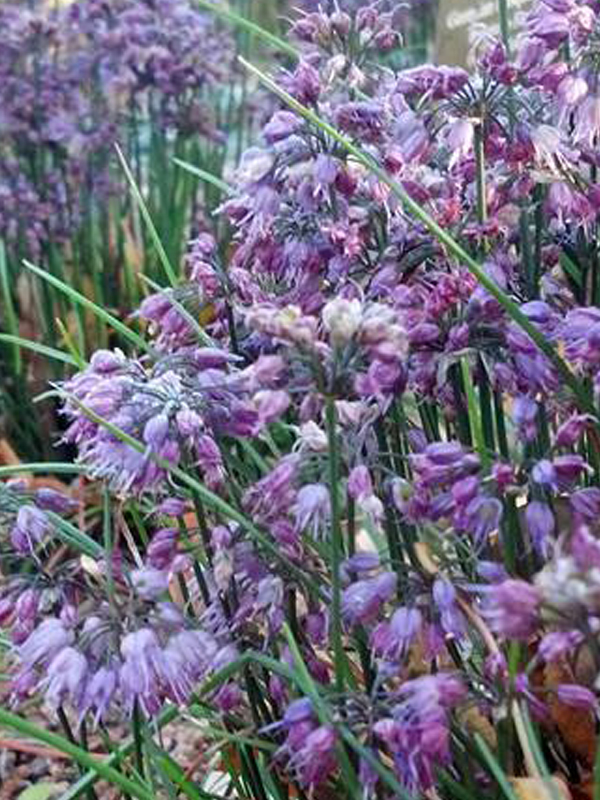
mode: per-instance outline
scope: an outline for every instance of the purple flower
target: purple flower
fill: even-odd
[[[553,533],[555,528],[555,523],[554,516],[549,506],[545,503],[538,501],[533,501],[528,504],[525,512],[525,516],[527,527],[535,550],[541,557],[547,558],[551,551],[551,544],[549,540]]]
[[[380,139],[383,129],[383,109],[378,103],[371,101],[356,101],[342,104],[337,107],[335,118],[336,125],[343,131],[351,134],[367,142],[376,142]]]
[[[156,532],[148,545],[146,552],[147,561],[150,566],[158,570],[163,570],[169,566],[176,554],[178,533],[177,529],[171,528],[164,528]]]
[[[533,400],[526,396],[520,396],[515,399],[513,406],[513,419],[518,427],[520,436],[526,441],[531,441],[537,435],[537,424],[538,404]]]
[[[118,687],[118,668],[114,665],[100,666],[94,673],[89,675],[82,695],[79,699],[80,711],[80,718],[90,711],[95,709],[94,723],[97,725],[100,720],[104,719],[115,697]]]
[[[120,649],[123,660],[119,675],[119,683],[125,709],[130,713],[132,710],[137,699],[145,712],[151,715],[157,712],[160,707],[160,682],[165,673],[164,656],[155,633],[149,628],[142,628],[137,631],[127,634],[121,641]]]
[[[62,622],[53,616],[42,621],[18,649],[19,655],[23,663],[30,667],[34,667],[42,664],[47,665],[54,656],[64,648],[69,646],[73,641],[73,633],[65,628]]]
[[[501,503],[498,499],[484,496],[477,496],[466,506],[463,522],[464,526],[474,537],[476,544],[480,544],[486,541],[491,534],[498,529],[503,515],[503,508]]]
[[[554,631],[547,634],[541,639],[538,648],[538,653],[541,659],[547,662],[559,661],[574,654],[579,645],[582,643],[584,638],[582,633],[575,630],[569,631]]]
[[[547,459],[543,459],[535,464],[531,473],[533,481],[538,484],[553,490],[558,490],[558,478],[555,467],[552,462]]]
[[[395,771],[402,782],[411,793],[425,791],[433,785],[436,766],[450,763],[450,740],[448,712],[463,701],[466,693],[465,687],[459,679],[445,672],[405,682],[400,689],[400,701],[393,709],[393,717],[378,720],[373,727],[375,734],[386,746],[393,758]]]
[[[152,567],[145,567],[131,571],[130,577],[134,588],[139,597],[146,599],[153,599],[158,597],[168,589],[169,583],[169,572]]]
[[[462,637],[465,632],[465,621],[462,613],[459,609],[456,601],[457,597],[455,588],[449,581],[443,578],[437,578],[434,583],[432,592],[434,601],[440,613],[440,623],[444,632],[456,637]]]
[[[600,134],[600,95],[587,95],[580,103],[575,114],[574,142],[582,144],[589,148],[594,147]]]
[[[559,684],[556,688],[557,699],[562,703],[584,711],[595,711],[599,705],[595,694],[589,689],[583,686],[576,684]]]
[[[288,766],[296,775],[299,782],[302,786],[311,787],[321,784],[327,780],[337,767],[337,761],[335,753],[337,738],[334,729],[324,726],[320,726],[308,734],[303,742],[301,747],[291,754]]]
[[[374,629],[371,639],[374,650],[385,657],[397,660],[402,659],[410,647],[421,633],[423,622],[422,613],[417,608],[401,607],[394,612],[389,623],[382,623]]]
[[[303,123],[302,119],[293,113],[286,111],[278,111],[271,119],[262,131],[266,141],[270,144],[283,140],[295,133],[302,127]]]
[[[300,489],[297,494],[295,510],[295,524],[298,531],[307,531],[314,539],[322,536],[329,522],[331,511],[329,492],[328,488],[322,484],[308,484]]]
[[[448,147],[451,153],[449,164],[450,169],[471,152],[473,146],[474,136],[474,126],[469,120],[463,119],[458,119],[451,123],[446,130],[445,134]]]
[[[490,588],[484,597],[484,613],[492,630],[502,637],[508,639],[527,640],[537,629],[540,622],[540,615],[541,595],[537,589],[524,581],[515,579],[509,579]]]
[[[31,505],[23,505],[18,511],[15,524],[11,532],[11,540],[17,552],[24,554],[32,553],[37,545],[40,544],[48,532],[50,527],[48,519],[45,513],[40,509]]]
[[[51,488],[43,487],[35,491],[35,505],[40,509],[50,511],[59,514],[65,514],[72,511],[78,507],[78,503],[61,492]]]
[[[42,682],[42,686],[45,690],[45,696],[50,705],[56,708],[64,704],[67,699],[74,708],[79,708],[82,702],[85,693],[88,674],[88,664],[85,656],[72,647],[65,647],[57,653],[48,666],[46,676]]]
[[[342,614],[346,622],[351,625],[364,624],[371,622],[376,618],[382,605],[392,597],[395,591],[397,583],[397,576],[392,572],[386,572],[376,577],[355,582],[342,593]]]
[[[299,457],[294,455],[283,458],[272,471],[258,482],[246,490],[243,499],[244,507],[258,519],[264,523],[285,515],[293,503],[295,496],[293,485],[297,476],[299,465]]]
[[[589,488],[580,489],[571,493],[569,497],[569,502],[574,512],[584,518],[590,520],[597,519],[600,512],[600,489],[596,487],[587,487]]]

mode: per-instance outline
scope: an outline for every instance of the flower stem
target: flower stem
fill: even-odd
[[[474,145],[476,165],[476,179],[477,211],[478,223],[483,224],[487,218],[486,190],[485,169],[484,134],[483,129],[483,108],[481,118],[474,127]]]
[[[154,795],[145,785],[130,779],[110,766],[106,761],[99,760],[68,739],[48,731],[0,707],[0,724],[50,746],[72,757],[80,766],[92,770],[99,777],[117,786],[123,791],[141,800],[154,800]]]
[[[502,40],[506,50],[507,58],[510,58],[510,31],[508,9],[508,4],[507,0],[498,0],[498,8],[500,31]]]
[[[342,637],[340,564],[343,551],[342,531],[338,498],[339,468],[339,456],[336,426],[336,411],[333,397],[328,397],[326,401],[326,426],[329,450],[328,466],[329,470],[329,481],[331,512],[331,558],[332,594],[331,634],[334,653],[336,680],[336,690],[341,693],[344,689],[345,662]]]

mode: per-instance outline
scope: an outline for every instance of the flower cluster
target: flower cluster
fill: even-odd
[[[218,139],[215,115],[206,102],[206,91],[227,79],[231,70],[232,44],[208,16],[195,10],[184,0],[163,2],[82,0],[59,6],[43,3],[24,4],[11,0],[0,8],[0,23],[5,34],[0,55],[0,151],[2,155],[0,171],[0,234],[17,253],[39,255],[48,245],[66,242],[77,231],[93,203],[113,194],[119,182],[108,167],[113,160],[113,144],[144,125],[160,126],[182,138],[200,135]],[[210,37],[211,48],[202,45]]]
[[[14,641],[16,699],[40,690],[54,706],[70,707],[78,718],[157,713],[165,702],[186,705],[196,686],[210,676],[210,706],[226,727],[271,738],[273,778],[294,783],[314,796],[344,795],[356,771],[365,799],[398,797],[398,790],[451,798],[464,796],[461,782],[491,798],[497,771],[482,742],[501,760],[509,742],[518,741],[525,758],[508,756],[511,773],[532,770],[528,713],[549,737],[548,770],[584,784],[592,759],[573,746],[558,713],[574,707],[593,725],[600,669],[599,420],[600,286],[597,273],[598,188],[597,7],[577,0],[538,0],[528,13],[528,31],[509,56],[503,42],[480,41],[474,71],[428,65],[396,72],[372,62],[372,50],[395,46],[394,19],[374,7],[306,13],[293,28],[304,57],[278,77],[283,87],[367,154],[362,161],[350,156],[340,140],[295,111],[277,108],[263,129],[263,142],[243,153],[220,212],[232,236],[222,243],[202,234],[191,243],[181,284],[144,299],[137,316],[147,325],[148,349],[144,355],[98,350],[84,369],[62,385],[67,441],[76,446],[81,466],[118,497],[103,509],[115,532],[99,566],[30,617],[34,624]],[[9,537],[19,556],[41,559],[49,527],[36,505],[20,505]],[[19,589],[10,588],[5,622],[18,615]],[[156,62],[142,61],[150,79],[163,80]],[[417,221],[407,210],[406,196],[422,210]]]

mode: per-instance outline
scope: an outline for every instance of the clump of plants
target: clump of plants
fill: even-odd
[[[291,28],[297,59],[269,74],[246,60],[240,65],[276,97],[276,110],[220,189],[219,225],[193,237],[179,271],[161,242],[140,194],[138,204],[168,279],[134,310],[135,329],[55,278],[52,285],[111,325],[119,345],[98,350],[49,391],[61,402],[65,442],[77,451],[77,463],[22,466],[21,471],[80,472],[87,488],[75,496],[35,488],[15,476],[0,494],[4,562],[0,606],[13,673],[3,724],[65,750],[84,770],[69,799],[107,778],[131,797],[362,798],[496,798],[597,797],[597,724],[600,663],[599,416],[600,311],[598,269],[600,98],[598,94],[598,7],[575,0],[538,0],[528,13],[526,37],[511,40],[502,6],[503,38],[480,41],[474,71],[429,64],[394,72],[382,57],[400,45],[394,14],[376,5],[302,13]],[[220,749],[227,788],[216,794],[161,749],[159,727],[176,716],[201,727]],[[19,709],[30,698],[41,698],[65,726],[65,739],[35,727]],[[98,762],[84,748],[93,728],[105,735],[108,758]],[[110,726],[117,719],[131,727],[131,742],[111,741]]]

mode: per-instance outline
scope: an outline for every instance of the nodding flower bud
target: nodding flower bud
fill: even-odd
[[[587,487],[570,493],[569,498],[569,502],[571,507],[575,513],[586,519],[592,520],[597,518],[600,514],[600,488],[596,487]]]
[[[127,363],[125,355],[119,350],[112,351],[104,350],[98,350],[91,356],[90,365],[93,371],[100,374],[110,374],[116,372],[124,367]]]
[[[330,19],[332,28],[341,38],[345,38],[351,30],[351,19],[349,15],[341,10],[337,10],[331,14]]]
[[[352,469],[348,478],[348,493],[353,499],[357,500],[369,496],[373,491],[372,481],[367,467],[362,464]]]
[[[19,508],[17,515],[15,524],[11,531],[11,541],[18,553],[27,554],[33,552],[36,546],[41,543],[50,528],[50,523],[45,513],[40,509],[32,505],[24,505]]]
[[[342,593],[342,615],[345,621],[351,625],[363,624],[373,621],[377,616],[383,604],[393,596],[397,586],[397,576],[392,572],[386,572],[373,578],[355,582]]]
[[[559,684],[556,688],[556,695],[559,702],[585,711],[597,710],[598,702],[595,693],[583,686],[578,684]]]
[[[144,441],[148,444],[151,449],[158,451],[162,448],[168,438],[169,430],[169,419],[166,414],[162,413],[150,418],[146,423],[143,434]]]
[[[156,509],[158,513],[166,515],[166,516],[179,517],[183,515],[187,507],[186,501],[175,497],[170,497],[160,502]]]
[[[132,584],[137,595],[143,599],[150,600],[158,597],[167,591],[169,584],[169,572],[149,566],[131,571],[130,577]]]
[[[446,141],[451,154],[449,162],[450,169],[456,165],[459,161],[470,153],[472,149],[474,140],[474,128],[473,123],[465,119],[459,119],[450,124],[446,131]]]
[[[283,415],[290,405],[290,398],[287,392],[283,390],[276,390],[266,389],[256,393],[253,397],[253,402],[257,411],[259,420],[262,425],[267,425],[278,419]]]
[[[524,581],[515,579],[508,579],[492,587],[485,596],[484,614],[492,630],[504,638],[509,639],[527,640],[537,630],[540,620],[541,595],[537,588]]]
[[[593,417],[588,414],[576,414],[571,417],[559,427],[554,438],[554,443],[556,447],[572,447],[580,438],[585,431],[593,421]]]
[[[63,493],[51,488],[43,487],[35,491],[35,505],[39,508],[61,514],[67,513],[78,507],[78,503]]]
[[[362,306],[360,300],[356,299],[350,300],[340,297],[329,302],[324,308],[322,313],[323,325],[330,336],[331,342],[335,345],[342,346],[348,343],[358,331],[362,317]]]
[[[277,111],[263,130],[263,134],[267,143],[272,144],[285,139],[299,131],[303,124],[302,119],[292,112],[284,111]]]
[[[527,396],[521,395],[514,400],[512,416],[514,421],[518,428],[519,434],[525,441],[531,441],[537,435],[537,417],[539,409],[538,404],[533,400]]]
[[[582,633],[576,630],[568,631],[554,631],[547,634],[541,639],[538,648],[538,654],[541,659],[546,662],[551,662],[558,661],[573,654],[582,642],[584,638]]]
[[[375,651],[388,658],[399,660],[403,658],[410,647],[422,631],[423,619],[421,612],[417,608],[401,607],[394,612],[389,623],[383,623],[377,626],[372,635],[372,643]]]
[[[21,623],[32,622],[34,621],[38,612],[40,601],[40,594],[36,589],[30,588],[21,593],[17,598],[14,604],[14,611],[17,618]]]
[[[50,617],[41,622],[19,647],[19,654],[24,664],[30,667],[46,664],[62,649],[72,643],[73,635],[58,618]]]
[[[88,662],[84,655],[72,647],[66,647],[59,651],[49,665],[46,676],[42,682],[45,689],[45,698],[53,708],[57,708],[69,700],[73,707],[79,708],[85,691],[88,668]]]
[[[298,780],[302,786],[311,787],[324,783],[337,766],[337,759],[335,753],[337,738],[335,729],[324,726],[320,726],[308,734],[302,742],[302,746],[292,753],[289,763],[289,768],[295,772]]]
[[[550,543],[550,537],[554,533],[555,525],[554,516],[549,506],[545,503],[538,501],[532,501],[527,506],[525,513],[525,518],[532,543],[536,552],[540,555],[545,556],[549,555],[551,550]]]
[[[309,484],[304,486],[298,491],[296,503],[296,528],[299,532],[307,530],[315,538],[322,534],[329,521],[331,510],[329,492],[328,488],[322,484]]]

